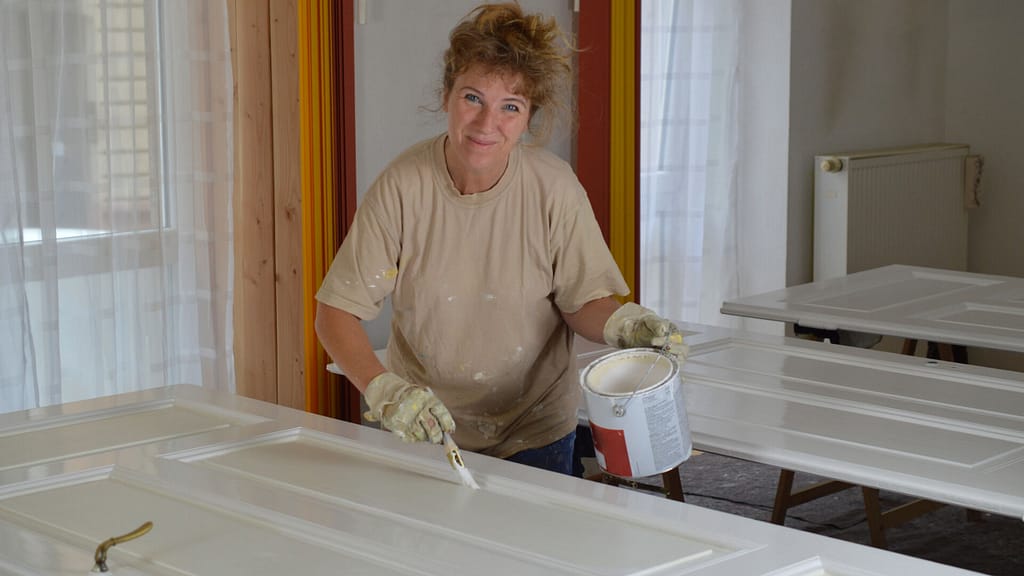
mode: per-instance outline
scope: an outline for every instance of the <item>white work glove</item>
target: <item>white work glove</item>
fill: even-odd
[[[363,416],[370,421],[380,421],[383,426],[405,441],[429,441],[439,445],[443,440],[443,432],[452,432],[455,428],[454,420],[446,407],[428,388],[412,384],[391,372],[384,372],[370,381],[363,394],[370,409]]]
[[[602,333],[606,343],[619,348],[650,347],[664,349],[676,357],[680,365],[684,362],[688,354],[689,348],[684,342],[678,328],[671,322],[661,317],[651,310],[631,302],[628,302],[615,311],[606,322]]]

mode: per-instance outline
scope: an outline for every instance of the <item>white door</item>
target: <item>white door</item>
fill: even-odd
[[[0,472],[0,574],[86,574],[93,566],[98,544],[152,522],[149,532],[108,549],[106,564],[116,574],[207,574],[216,576],[301,574],[432,575],[586,575],[860,574],[924,573],[950,576],[966,572],[891,553],[474,454],[464,456],[481,489],[462,487],[439,445],[405,444],[386,432],[237,397],[214,396],[192,385],[175,387],[0,417],[0,438],[36,445],[45,437],[57,444],[47,458],[28,458]],[[109,420],[134,439],[152,438],[123,447],[99,441],[83,452],[74,435],[53,432],[74,430],[69,418],[94,426]],[[123,415],[151,413],[154,405],[211,415],[228,425],[210,427],[210,420],[169,435],[155,433],[167,425],[160,418],[124,420]]]

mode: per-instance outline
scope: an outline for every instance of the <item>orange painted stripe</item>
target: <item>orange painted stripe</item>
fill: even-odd
[[[335,195],[337,190],[334,159],[336,142],[335,119],[336,104],[334,79],[334,3],[327,0],[298,0],[299,83],[302,192],[302,228],[303,298],[302,307],[304,346],[304,363],[307,393],[306,410],[317,413],[326,414],[338,403],[331,401],[339,393],[336,387],[327,385],[326,367],[328,359],[315,334],[316,293],[335,252],[338,227]]]

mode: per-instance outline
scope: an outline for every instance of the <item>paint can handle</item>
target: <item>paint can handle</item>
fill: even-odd
[[[655,349],[658,353],[650,365],[642,378],[638,380],[628,398],[621,404],[614,404],[612,408],[613,414],[617,417],[623,417],[626,413],[626,408],[633,399],[651,373],[658,362],[668,349],[667,343],[664,347]]]

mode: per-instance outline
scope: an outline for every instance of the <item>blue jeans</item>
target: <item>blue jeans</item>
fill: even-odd
[[[561,439],[542,447],[524,450],[506,458],[506,460],[568,475],[573,475],[573,457],[576,432],[574,431]]]

